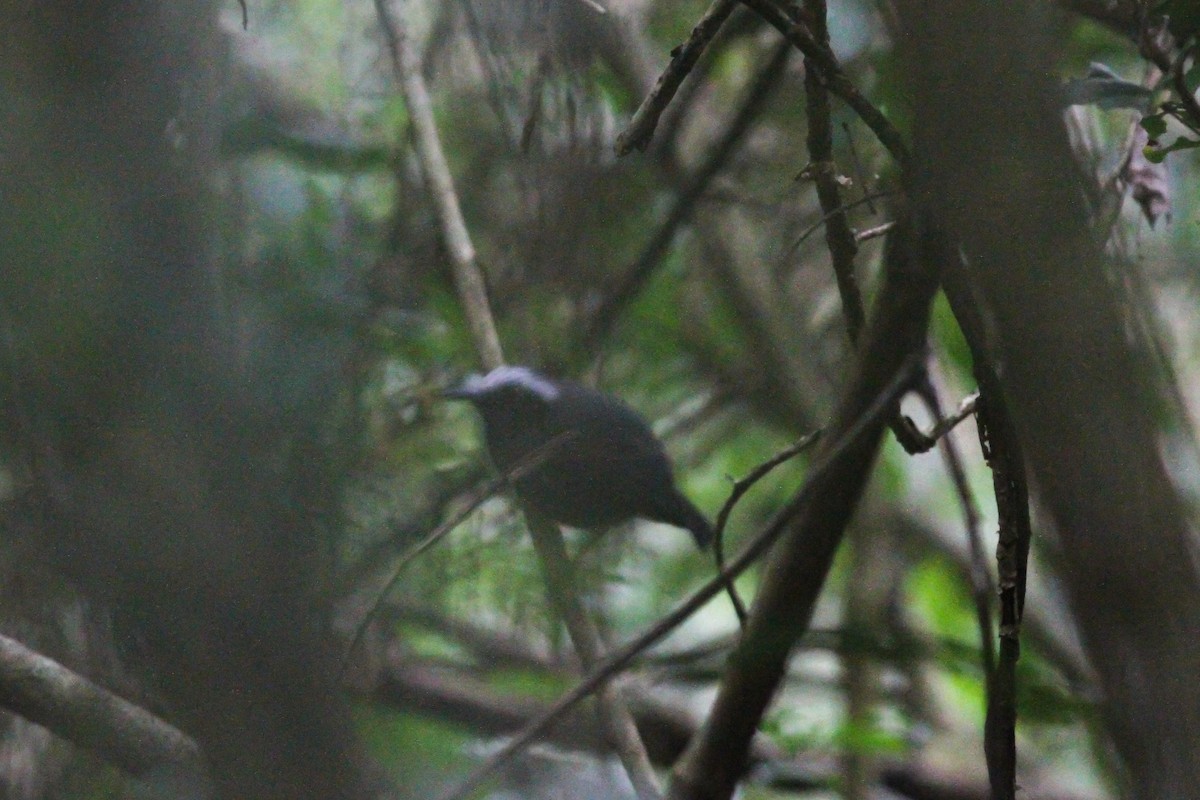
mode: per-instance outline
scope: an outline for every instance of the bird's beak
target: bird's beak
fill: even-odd
[[[475,375],[470,375],[465,379],[442,390],[441,394],[443,398],[454,400],[472,400],[479,396],[479,376]]]

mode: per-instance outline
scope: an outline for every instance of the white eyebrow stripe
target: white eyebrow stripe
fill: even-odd
[[[493,370],[479,380],[478,388],[486,393],[507,385],[518,385],[547,401],[553,401],[559,397],[560,391],[554,383],[526,367],[518,366],[502,366]]]

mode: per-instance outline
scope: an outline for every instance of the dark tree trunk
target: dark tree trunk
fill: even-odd
[[[54,561],[88,593],[108,599],[119,618],[136,629],[174,719],[204,747],[219,795],[231,798],[359,798],[369,795],[344,702],[336,690],[324,651],[321,609],[314,586],[321,555],[306,508],[295,500],[278,458],[279,433],[307,421],[280,418],[248,376],[235,375],[229,336],[216,323],[214,206],[209,191],[222,49],[214,4],[204,0],[176,2],[53,2],[4,2],[0,43],[0,167],[3,346],[3,422],[10,445],[27,456],[40,518],[35,525]]]

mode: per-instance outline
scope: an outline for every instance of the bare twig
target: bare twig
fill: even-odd
[[[738,7],[730,16],[713,40],[706,45],[705,54],[692,69],[656,123],[654,132],[657,138],[651,141],[646,148],[652,159],[661,164],[665,172],[670,176],[679,171],[680,125],[696,110],[695,106],[705,93],[706,82],[719,63],[718,53],[740,38],[745,38],[758,28],[760,21],[753,13],[743,7]]]
[[[488,499],[508,485],[524,476],[548,459],[576,435],[574,431],[564,431],[520,459],[505,473],[490,480],[477,490],[464,506],[405,553],[393,568],[391,576],[379,591],[359,625],[343,657],[340,674],[344,676],[352,658],[370,625],[375,620],[384,601],[397,583],[404,569],[411,563],[439,542]]]
[[[857,349],[866,321],[865,305],[855,272],[857,240],[851,228],[842,203],[836,165],[833,159],[832,140],[831,106],[824,75],[820,74],[817,59],[805,54],[805,87],[808,128],[807,144],[810,160],[805,172],[814,182],[819,203],[822,210],[826,242],[851,344]],[[787,5],[796,26],[804,19],[811,33],[811,37],[819,48],[829,49],[826,0],[804,0],[803,11]],[[908,419],[898,413],[889,424],[895,436],[908,453],[918,452],[933,446],[933,441],[923,438]],[[871,198],[868,194],[862,200],[870,204]]]
[[[643,101],[632,117],[627,127],[616,139],[615,150],[620,157],[634,150],[644,151],[652,138],[659,119],[680,86],[697,62],[705,49],[717,34],[723,24],[739,4],[739,0],[713,0],[712,4],[693,29],[687,41],[673,50],[671,60],[651,91]]]
[[[1024,472],[1024,463],[1016,460],[1018,441],[997,386],[989,384],[986,399],[977,415],[979,435],[985,459],[991,468],[1000,523],[997,549],[1000,595],[999,655],[989,690],[989,700],[985,728],[985,752],[994,793],[997,798],[1015,797],[1016,753],[1015,733],[1017,680],[1016,668],[1020,653],[1019,635],[1024,606],[1027,564],[1031,537],[1027,483]]]
[[[540,737],[564,714],[623,670],[641,654],[668,634],[723,590],[727,584],[767,552],[787,526],[811,501],[821,483],[892,408],[911,383],[920,366],[920,358],[913,357],[906,360],[859,417],[810,469],[805,484],[768,526],[746,545],[724,570],[697,590],[670,613],[638,637],[611,653],[595,666],[581,682],[538,716],[480,766],[460,784],[440,796],[438,800],[460,800],[482,785],[514,756]]]
[[[472,670],[456,668],[441,661],[430,662],[398,655],[392,650],[385,658],[380,679],[367,696],[374,702],[400,711],[406,715],[417,714],[459,727],[467,735],[477,738],[503,737],[520,730],[548,706],[545,700],[501,688]],[[681,701],[663,696],[655,687],[634,683],[625,688],[637,723],[655,764],[669,765],[680,753],[697,724],[693,714]],[[611,754],[611,749],[592,709],[577,706],[546,733],[543,742],[574,753],[589,752],[604,759]],[[775,748],[764,741],[754,754],[757,761],[782,756]],[[558,679],[562,673],[554,673],[550,677]]]
[[[789,247],[785,254],[789,256],[797,250],[801,244],[815,233],[833,217],[856,207],[870,203],[874,200],[890,196],[896,193],[890,191],[880,191],[865,196],[824,213],[821,218],[804,231],[800,235]],[[893,221],[890,225],[895,226]]]
[[[1193,52],[1193,48],[1189,47],[1182,50],[1175,59],[1170,72],[1172,83],[1184,107],[1188,113],[1190,120],[1185,122],[1193,131],[1200,131],[1200,105],[1193,92],[1187,85],[1184,67],[1189,55]]]
[[[806,172],[814,182],[819,203],[824,214],[826,242],[851,342],[856,344],[866,319],[865,308],[855,274],[856,240],[850,226],[842,203],[836,164],[833,160],[831,110],[828,92],[814,60],[805,56],[805,87],[808,124],[807,142],[809,161]],[[826,22],[826,0],[805,0],[805,7],[814,38],[822,46],[828,46],[829,40]]]
[[[871,239],[878,238],[884,235],[894,227],[896,223],[893,220],[876,226],[855,232],[855,240],[860,243]]]
[[[920,431],[908,417],[897,417],[904,430],[904,438],[900,441],[910,455],[927,452],[960,423],[976,413],[979,396],[978,391],[964,398],[956,412],[948,417],[938,417],[929,432]],[[922,386],[922,393],[933,392],[932,386]]]
[[[841,191],[838,185],[838,167],[833,159],[833,125],[830,119],[829,93],[817,72],[816,61],[804,56],[804,91],[809,121],[808,145],[809,151],[809,166],[805,170],[814,183],[826,223],[826,245],[841,299],[841,310],[844,315],[851,342],[856,344],[866,322],[866,310],[854,271],[854,258],[858,253],[858,246],[841,203]],[[829,43],[829,32],[826,27],[826,5],[823,0],[804,0],[804,7],[817,42],[826,47]]]
[[[717,515],[714,531],[714,554],[719,573],[725,574],[726,570],[724,555],[724,533],[732,510],[749,489],[777,467],[803,452],[820,438],[822,430],[818,429],[799,440],[756,467],[749,474],[734,482],[729,496]],[[725,587],[740,623],[744,626],[748,614],[731,578]]]
[[[943,437],[966,419],[976,414],[979,397],[979,392],[977,391],[963,399],[955,413],[947,417],[939,418],[932,429],[925,435],[930,439],[936,441]]]

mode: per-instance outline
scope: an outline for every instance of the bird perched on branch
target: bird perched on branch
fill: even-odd
[[[483,419],[486,444],[497,469],[507,473],[533,456],[534,464],[514,481],[518,495],[530,506],[556,522],[582,528],[606,527],[637,517],[667,523],[690,531],[699,547],[706,548],[714,535],[708,520],[676,487],[670,462],[662,446],[642,417],[618,399],[574,382],[549,378],[526,367],[502,366],[484,375],[473,375],[444,393],[447,397],[471,401]],[[538,451],[546,453],[540,463],[536,461]]]

